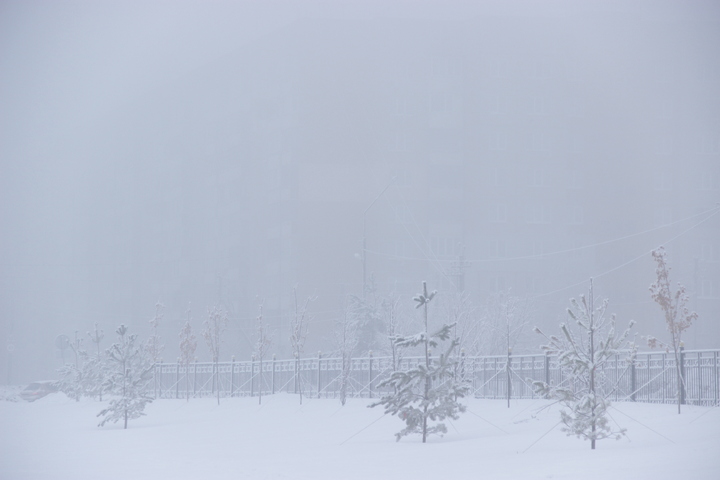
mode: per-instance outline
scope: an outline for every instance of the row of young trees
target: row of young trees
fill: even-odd
[[[466,409],[459,401],[470,391],[459,372],[457,349],[464,348],[473,353],[486,349],[488,341],[508,355],[530,322],[530,303],[504,292],[490,298],[486,311],[494,322],[478,322],[477,312],[465,294],[450,297],[441,315],[447,320],[434,330],[430,328],[427,308],[438,292],[429,292],[424,281],[423,290],[414,299],[423,312],[420,331],[412,335],[403,334],[413,328],[401,312],[399,298],[379,298],[372,287],[363,297],[350,296],[343,315],[335,323],[336,354],[342,359],[340,379],[340,401],[344,405],[348,396],[351,362],[354,355],[368,353],[372,347],[384,349],[392,357],[392,373],[378,386],[391,392],[370,406],[383,406],[386,412],[402,419],[406,427],[395,435],[398,439],[417,432],[426,442],[428,435],[446,433],[443,419],[456,417]],[[560,335],[547,334],[537,329],[547,342],[541,349],[556,356],[566,382],[559,385],[533,382],[536,392],[562,404],[561,419],[566,433],[590,440],[593,450],[598,439],[624,436],[624,430],[608,423],[609,396],[614,387],[599,377],[606,362],[622,352],[633,362],[637,344],[630,337],[633,321],[621,334],[617,332],[615,315],[606,316],[607,299],[596,304],[591,278],[589,295],[572,300],[567,312],[571,322],[560,325]],[[103,353],[100,346],[104,333],[96,327],[88,335],[95,348],[95,353],[88,353],[77,336],[71,345],[76,355],[76,363],[62,366],[60,387],[70,398],[111,396],[110,403],[97,415],[103,417],[99,425],[123,420],[127,429],[127,421],[143,415],[144,406],[152,400],[147,391],[152,369],[164,349],[157,329],[163,318],[163,305],[157,302],[155,315],[150,322],[151,335],[142,345],[122,324],[116,331],[118,341]],[[681,337],[697,315],[687,309],[688,296],[681,285],[672,291],[665,251],[661,248],[652,253],[657,265],[657,280],[650,288],[652,297],[662,308],[670,335],[668,343],[647,337],[650,347],[662,346],[676,355],[679,413],[684,379],[680,359]],[[294,290],[294,312],[290,320],[290,342],[296,362],[296,382],[301,404],[303,393],[299,364],[308,332],[310,296],[300,303]],[[223,336],[228,324],[228,313],[213,306],[209,310],[202,334],[212,354],[214,367],[212,381],[220,403],[218,365]],[[260,300],[253,357],[262,365],[272,343]],[[194,359],[197,344],[189,312],[180,333],[180,362],[188,368]],[[425,359],[412,368],[400,370],[400,363],[409,353]],[[442,352],[438,360],[431,360],[430,350],[438,348]],[[508,360],[507,371],[509,389],[511,368]]]
[[[542,349],[556,358],[565,380],[557,385],[529,380],[537,393],[562,405],[560,415],[564,432],[590,441],[590,447],[594,450],[598,440],[625,436],[626,429],[611,424],[608,412],[610,405],[609,397],[618,386],[603,378],[604,366],[613,358],[625,354],[628,366],[634,363],[637,347],[631,332],[635,321],[630,321],[624,330],[619,332],[615,315],[607,315],[608,299],[596,303],[592,279],[590,279],[589,293],[571,301],[567,313],[570,321],[560,325],[560,335],[547,334],[536,328],[547,342]],[[369,407],[384,405],[386,413],[399,416],[407,426],[395,435],[398,440],[409,433],[421,434],[423,443],[429,434],[444,434],[446,430],[443,420],[447,418],[456,419],[466,408],[458,402],[469,390],[462,377],[456,375],[451,354],[459,343],[459,337],[454,337],[436,364],[429,361],[429,348],[451,339],[451,330],[457,327],[457,323],[445,324],[434,334],[429,334],[427,306],[437,292],[429,293],[423,281],[423,292],[414,298],[418,308],[424,308],[424,330],[413,336],[390,336],[391,342],[398,348],[422,346],[425,361],[406,371],[396,371],[380,385],[393,388],[392,392]],[[646,337],[648,345],[653,348],[660,346],[674,353],[677,381],[678,414],[681,406],[685,381],[681,360],[682,336],[698,315],[687,308],[689,298],[683,285],[672,288],[666,252],[662,246],[651,253],[657,265],[656,280],[650,287],[651,296],[661,307],[670,339],[666,343],[652,337]],[[514,324],[510,320],[518,309],[515,301],[497,303],[506,322],[503,328],[503,346],[510,352],[513,331],[524,328],[524,322]],[[434,421],[435,425],[428,425],[428,420]],[[510,363],[508,358],[507,367],[509,373]]]
[[[144,415],[144,407],[153,400],[147,389],[153,377],[152,372],[155,364],[162,361],[161,357],[164,347],[158,329],[164,316],[163,311],[164,306],[158,301],[155,315],[150,321],[150,334],[145,342],[139,342],[137,334],[130,334],[126,325],[122,324],[115,330],[117,341],[104,351],[99,347],[105,335],[96,323],[93,332],[87,332],[90,341],[95,345],[94,352],[89,352],[84,348],[83,339],[75,335],[75,341],[70,345],[75,355],[75,364],[67,363],[58,370],[60,379],[58,383],[58,388],[69,397],[79,401],[82,396],[103,400],[103,395],[110,398],[109,403],[98,415],[101,419],[99,426],[123,420],[126,429],[128,421]],[[220,309],[213,307],[208,309],[208,317],[204,323],[203,336],[212,352],[215,366],[219,357],[222,334],[227,326],[227,313]],[[187,366],[193,361],[198,342],[191,326],[190,310],[179,335],[180,339],[179,345],[181,354],[178,361]]]
[[[548,335],[535,328],[548,342],[541,348],[548,353],[555,355],[567,382],[557,385],[550,385],[544,382],[534,382],[535,391],[547,398],[556,400],[565,407],[560,413],[565,432],[590,441],[591,449],[595,449],[597,440],[608,438],[622,438],[626,430],[617,425],[612,426],[608,420],[609,397],[618,385],[601,381],[603,368],[611,358],[624,354],[628,365],[634,364],[637,345],[630,335],[634,322],[630,321],[626,329],[621,332],[617,330],[615,315],[606,316],[608,300],[604,300],[596,307],[591,278],[589,294],[571,302],[571,306],[567,311],[570,323],[560,325],[561,335]],[[683,334],[697,317],[697,313],[690,311],[687,306],[689,299],[685,287],[678,283],[674,290],[670,281],[670,271],[665,250],[662,246],[651,253],[656,263],[656,280],[650,287],[651,296],[661,308],[670,338],[666,343],[652,337],[644,337],[651,348],[663,347],[667,352],[673,352],[675,360],[678,414],[680,412],[685,386],[685,379],[681,355]]]

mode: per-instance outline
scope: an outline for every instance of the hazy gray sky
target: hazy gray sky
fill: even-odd
[[[163,333],[174,351],[177,328],[190,302],[198,329],[210,303],[226,303],[234,320],[231,347],[244,355],[251,341],[257,294],[266,298],[267,315],[281,328],[294,283],[305,295],[318,294],[317,345],[327,341],[328,326],[348,293],[358,293],[363,212],[394,175],[402,176],[368,215],[369,250],[386,254],[368,257],[383,289],[413,290],[428,272],[443,279],[427,262],[405,268],[399,260],[440,249],[442,269],[456,259],[455,244],[461,237],[472,260],[489,259],[489,251],[513,257],[564,249],[566,222],[539,242],[524,223],[505,231],[486,218],[506,208],[508,217],[536,200],[528,184],[553,190],[537,198],[558,204],[552,225],[578,205],[584,205],[588,232],[572,233],[574,241],[591,244],[684,218],[713,206],[720,183],[718,144],[718,6],[714,1],[520,2],[176,2],[112,1],[108,2],[4,1],[0,9],[0,343],[14,342],[14,363],[27,365],[24,376],[49,376],[58,362],[52,342],[59,333],[85,332],[98,320],[109,335],[118,323],[127,322],[144,335],[158,296],[169,307]],[[618,265],[676,231],[593,252],[557,265],[472,266],[467,281],[480,303],[497,280],[540,294]],[[710,295],[695,308],[717,313],[720,288],[718,226],[716,220],[677,250],[679,280]],[[642,271],[628,275],[639,287],[623,299],[628,313],[650,319],[653,308],[645,294],[653,269],[649,256]],[[653,206],[654,184],[672,183],[683,207]],[[582,177],[597,199],[582,204],[565,191],[565,182]],[[561,313],[571,290],[547,300],[546,310]],[[399,226],[412,217],[425,237],[411,237]],[[624,203],[607,208],[602,202],[615,195]],[[565,109],[587,112],[568,121]],[[588,144],[580,157],[572,142]],[[547,149],[537,131],[553,140]],[[665,173],[643,173],[659,164]],[[1,359],[4,375],[11,357]]]

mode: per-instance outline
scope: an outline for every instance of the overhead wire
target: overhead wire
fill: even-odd
[[[645,251],[641,254],[619,265],[599,274],[591,276],[593,278],[600,278],[623,268],[645,257],[652,252],[652,249]],[[697,223],[675,236],[661,243],[664,245],[668,244],[676,240],[699,226],[720,212],[720,208],[715,208],[713,213],[706,218]],[[538,298],[555,294],[571,288],[585,284],[588,280],[582,280],[584,281],[577,282],[571,285],[545,293],[536,295],[530,298]]]
[[[539,254],[510,257],[499,257],[480,259],[467,259],[465,260],[474,263],[506,262],[510,261],[535,259],[585,250],[618,242],[657,231],[667,229],[692,219],[705,215],[710,214],[703,222],[716,214],[720,211],[720,205],[712,208],[665,225],[656,227],[631,234],[573,248],[560,250]],[[393,254],[375,251],[367,249],[367,252],[375,255],[395,258],[403,260],[414,260],[423,261],[428,260],[427,257],[417,257]]]

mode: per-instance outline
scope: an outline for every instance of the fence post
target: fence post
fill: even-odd
[[[317,378],[317,398],[320,398],[321,388],[321,360],[322,356],[321,351],[318,351],[318,357]]]
[[[511,349],[509,346],[507,356],[506,374],[507,380],[507,405],[510,409],[511,389],[512,391],[511,380]]]
[[[250,380],[250,396],[253,397],[254,395],[254,388],[255,366],[255,356],[254,353],[251,357]]]
[[[196,395],[197,379],[197,365],[198,359],[196,356],[194,359],[194,367],[193,386],[193,397],[197,396]]]
[[[154,383],[155,399],[159,398],[158,397],[158,385],[157,381],[158,371],[158,365],[156,361],[154,364]]]
[[[630,363],[630,380],[631,396],[630,394],[631,401],[636,402],[636,364],[634,356],[630,358],[631,365]]]
[[[234,375],[235,361],[235,357],[236,356],[232,355],[231,360],[231,382],[230,393],[230,397],[234,397]]]
[[[680,378],[678,379],[680,390],[680,403],[685,404],[686,391],[685,390],[685,359],[684,346],[681,341],[680,348],[680,354],[679,358],[680,363],[679,367],[680,371]]]
[[[487,390],[487,358],[483,356],[483,376],[482,397],[485,398],[486,396],[485,394]]]
[[[549,352],[545,352],[544,363],[544,382],[548,385],[550,385],[550,367],[549,356],[550,356]]]
[[[180,372],[181,358],[179,357],[177,358],[176,375],[176,399],[179,399],[179,384]]]
[[[478,360],[477,356],[473,356],[472,359],[472,369],[471,376],[472,374],[473,395],[475,397],[477,397],[477,380]]]
[[[273,354],[272,359],[272,367],[271,384],[271,388],[272,394],[275,394],[275,370],[276,356],[277,355]]]
[[[697,374],[697,388],[698,396],[696,405],[702,405],[703,382],[702,367],[702,356],[700,352],[696,353],[697,362],[697,366],[696,370]]]
[[[297,352],[294,353],[295,365],[294,386],[294,393],[296,394],[298,393],[299,375],[299,358]]]
[[[373,354],[372,350],[370,351],[369,352],[369,375],[368,394],[369,398],[372,398],[373,393],[372,393],[373,371]]]
[[[495,376],[495,386],[493,398],[499,398],[500,377],[499,373],[498,356],[494,357],[494,367],[493,372]]]
[[[713,363],[714,389],[714,406],[718,406],[719,402],[720,389],[718,384],[720,383],[720,376],[718,370],[718,359],[719,361],[718,350],[713,353],[713,358],[714,362]]]
[[[666,353],[662,353],[662,383],[661,387],[662,393],[662,403],[664,404],[666,401],[666,387],[667,383],[666,378],[666,368],[667,364]]]

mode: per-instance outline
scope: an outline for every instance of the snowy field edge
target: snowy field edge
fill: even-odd
[[[260,406],[256,397],[226,398],[218,405],[216,399],[158,400],[147,406],[147,415],[130,423],[128,430],[122,430],[122,422],[99,428],[96,416],[104,404],[91,400],[74,401],[59,393],[33,402],[0,402],[0,446],[6,459],[0,467],[0,477],[7,479],[120,478],[151,479],[231,478],[264,479],[422,479],[426,478],[561,479],[716,479],[720,473],[720,408],[687,406],[679,416],[672,405],[617,403],[610,410],[611,419],[627,430],[627,439],[598,441],[598,450],[590,451],[588,442],[569,437],[560,430],[558,407],[545,401],[515,400],[508,409],[504,400],[467,399],[468,411],[459,420],[448,422],[448,435],[432,437],[425,446],[416,435],[396,443],[394,433],[402,428],[402,422],[376,408],[368,408],[369,399],[350,399],[343,408],[336,399],[304,399],[301,406],[296,395],[281,394],[264,397]]]

